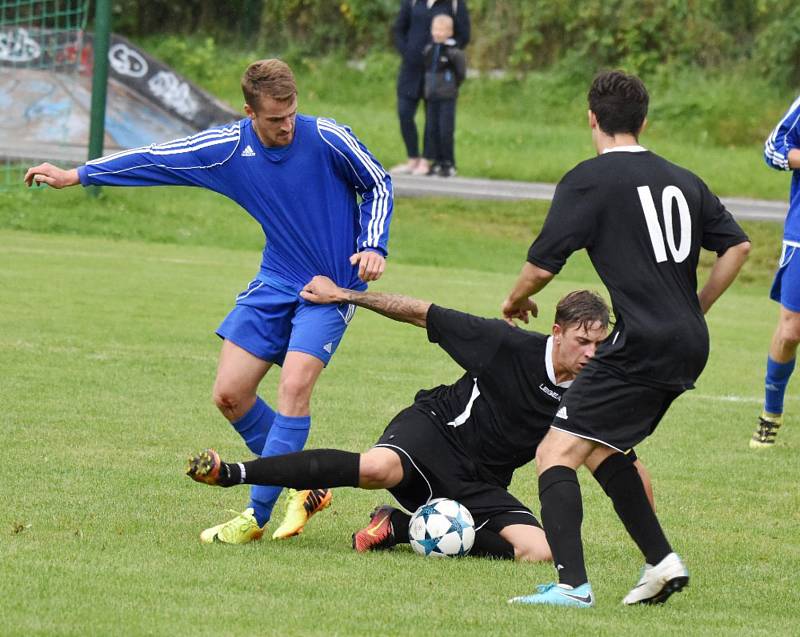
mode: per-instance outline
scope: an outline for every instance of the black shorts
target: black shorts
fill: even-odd
[[[601,367],[589,364],[575,380],[562,398],[552,427],[578,436],[601,443],[618,451],[627,452],[653,432],[671,404],[683,392],[679,390],[667,390],[639,384],[618,377]]]
[[[468,509],[472,515],[477,528],[485,528],[498,532],[504,527],[514,524],[521,524],[542,528],[531,511],[504,488],[482,480],[473,461],[442,432],[441,425],[430,418],[421,406],[412,406],[400,412],[389,424],[375,446],[394,450],[400,456],[405,476],[399,485],[389,490],[398,502],[407,510],[413,512],[431,499],[442,497],[456,500]]]

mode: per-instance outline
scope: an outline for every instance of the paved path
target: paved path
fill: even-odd
[[[551,200],[555,189],[553,184],[470,178],[461,177],[445,178],[418,176],[396,175],[393,179],[396,194],[403,196],[437,196],[476,199],[503,200]],[[789,203],[782,201],[772,201],[735,197],[723,197],[722,201],[737,219],[767,221],[783,223]]]

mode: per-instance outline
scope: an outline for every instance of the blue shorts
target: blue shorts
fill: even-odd
[[[341,304],[321,305],[307,302],[292,290],[279,288],[256,279],[236,299],[236,305],[215,332],[222,338],[230,341],[262,360],[282,365],[288,351],[297,351],[309,354],[319,359],[326,365],[337,348],[354,313],[356,307],[348,303]]]
[[[800,312],[800,255],[795,255],[800,249],[800,244],[784,241],[778,269],[776,273],[770,293],[770,298],[792,312]]]

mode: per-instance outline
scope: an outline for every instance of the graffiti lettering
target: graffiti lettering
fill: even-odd
[[[35,39],[31,38],[25,29],[20,28],[13,31],[0,33],[0,60],[12,62],[28,62],[37,59],[41,54],[41,50],[39,45]]]
[[[129,77],[140,78],[145,76],[148,70],[148,65],[144,57],[134,50],[122,43],[118,43],[111,47],[108,54],[109,61],[113,69],[118,73]]]
[[[199,107],[187,83],[182,81],[173,73],[166,71],[160,71],[148,80],[148,86],[151,92],[168,107],[184,117],[191,119],[196,115]]]

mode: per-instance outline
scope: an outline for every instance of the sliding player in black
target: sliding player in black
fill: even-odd
[[[704,314],[735,278],[749,251],[748,238],[720,202],[697,176],[638,145],[638,137],[645,124],[649,94],[639,78],[616,71],[597,75],[589,92],[589,122],[598,156],[578,165],[561,179],[542,230],[530,248],[527,261],[502,309],[506,320],[523,319],[536,307],[532,297],[556,275],[572,253],[585,247],[596,270],[609,291],[616,319],[616,326],[562,400],[553,424],[536,452],[542,520],[558,572],[560,582],[541,586],[535,594],[511,600],[522,603],[589,607],[595,603],[585,569],[581,537],[582,505],[576,469],[584,463],[593,473],[613,503],[615,510],[646,559],[639,584],[624,598],[624,604],[661,603],[688,583],[688,572],[667,541],[636,472],[621,452],[634,446],[652,433],[674,399],[692,386],[705,365],[710,345]],[[696,272],[701,247],[718,253],[708,281],[698,296]]]
[[[456,383],[418,392],[413,405],[400,412],[390,423],[376,445],[364,454],[328,449],[314,450],[240,463],[223,463],[212,449],[191,457],[187,473],[197,481],[223,486],[239,484],[265,484],[305,489],[344,486],[389,490],[403,507],[411,512],[434,497],[455,498],[470,510],[479,529],[472,554],[536,561],[551,558],[545,536],[532,512],[507,491],[514,470],[533,459],[537,446],[551,423],[562,394],[608,333],[608,307],[594,292],[574,291],[559,302],[551,336],[511,327],[502,321],[480,318],[412,298],[389,294],[356,291],[340,288],[326,277],[316,277],[302,290],[303,299],[317,303],[352,303],[372,310],[390,318],[426,328],[430,342],[438,343],[466,372]],[[388,548],[399,542],[407,542],[408,514],[386,505],[374,511],[370,525],[353,536],[354,549],[361,551]]]

